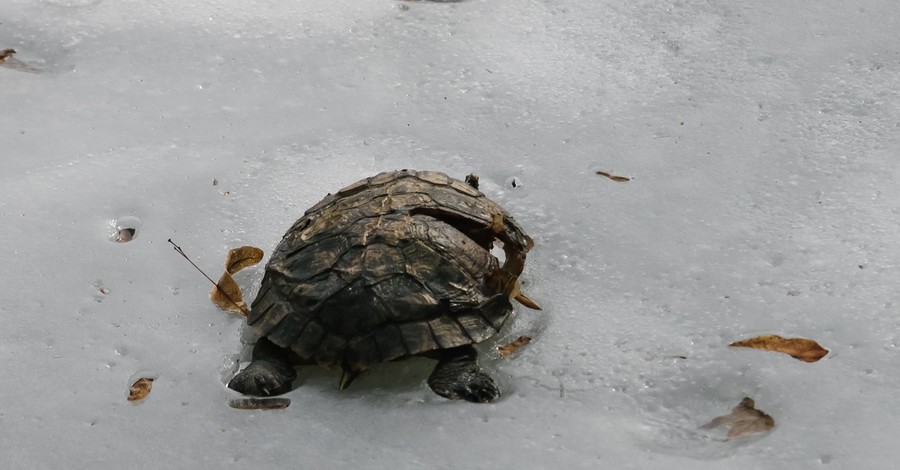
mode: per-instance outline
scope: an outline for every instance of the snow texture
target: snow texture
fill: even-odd
[[[0,147],[1,360],[0,467],[9,469],[108,468],[504,468],[729,469],[892,468],[900,457],[900,316],[898,310],[900,207],[900,52],[900,4],[894,0],[634,0],[469,0],[464,2],[199,0],[4,0],[0,6],[0,45],[35,70],[0,66]],[[505,396],[489,406],[447,401],[431,393],[424,382],[433,363],[423,358],[383,365],[339,392],[335,372],[304,368],[287,410],[246,411],[226,406],[236,395],[224,385],[240,365],[242,319],[218,311],[207,299],[209,284],[165,242],[170,237],[212,275],[219,275],[227,249],[247,244],[271,250],[291,223],[325,194],[373,173],[401,168],[435,169],[457,177],[476,171],[484,192],[505,206],[536,240],[524,277],[525,290],[544,311],[519,310],[502,335],[483,347],[484,365],[497,376]],[[768,435],[728,441],[699,427],[737,405],[746,395],[777,421]],[[731,341],[768,333],[815,338],[832,353],[810,365],[776,353],[727,348]],[[150,397],[138,405],[125,401],[133,377],[156,377]],[[492,349],[525,333],[536,339],[506,360]],[[262,263],[236,276],[250,299],[260,284]],[[131,243],[113,243],[118,226],[136,229]],[[597,175],[596,170],[633,178],[624,184]]]

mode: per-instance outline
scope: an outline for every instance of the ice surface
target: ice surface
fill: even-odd
[[[457,3],[333,0],[304,2],[202,1],[6,0],[0,4],[0,45],[41,73],[28,73],[0,65],[0,252],[5,264],[0,291],[0,468],[893,468],[900,455],[900,316],[896,240],[900,228],[900,4],[887,0],[471,0]],[[336,375],[326,371],[305,370],[290,407],[280,411],[239,411],[226,406],[236,396],[225,387],[241,356],[241,321],[215,310],[206,297],[209,286],[165,241],[173,237],[197,263],[217,275],[228,249],[245,243],[271,250],[295,218],[324,195],[371,173],[400,168],[437,169],[458,177],[474,171],[481,176],[481,189],[506,207],[536,240],[523,283],[541,313],[523,309],[495,344],[485,346],[485,365],[497,375],[506,396],[484,406],[447,401],[431,394],[424,382],[432,363],[423,359],[383,365],[340,393]],[[699,427],[733,408],[745,395],[776,419],[776,429],[764,437],[726,442]],[[833,352],[812,365],[782,355],[726,348],[729,342],[763,333],[811,337]],[[156,377],[150,397],[138,406],[126,402],[130,377]],[[536,338],[511,358],[499,360],[489,350],[523,334]],[[117,221],[139,221],[138,235],[127,244],[110,240]],[[250,297],[260,283],[262,265],[237,275]],[[595,170],[632,177],[626,184],[595,175]]]

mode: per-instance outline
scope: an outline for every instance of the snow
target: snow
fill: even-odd
[[[422,468],[891,468],[898,459],[900,332],[897,301],[900,180],[900,54],[896,50],[900,5],[890,0],[705,1],[695,0],[472,0],[455,3],[384,1],[200,1],[6,0],[0,7],[0,48],[12,47],[38,74],[1,66],[0,255],[5,261],[0,292],[0,355],[6,367],[0,386],[0,465],[4,468]],[[211,275],[218,276],[228,248],[249,244],[270,251],[297,216],[325,194],[373,173],[400,168],[436,169],[457,177],[476,171],[484,192],[505,206],[537,241],[524,276],[526,291],[544,311],[521,310],[500,338],[483,348],[485,366],[496,375],[506,395],[489,406],[445,401],[423,384],[432,363],[423,359],[386,364],[339,392],[335,373],[305,368],[289,408],[279,411],[239,411],[226,406],[236,395],[224,386],[241,362],[241,319],[216,310],[207,299],[209,284],[165,242],[171,238]],[[765,436],[727,441],[699,427],[730,410],[746,395],[777,421]],[[731,341],[768,333],[815,338],[832,353],[810,365],[776,353],[728,349]],[[150,396],[137,406],[125,400],[131,379],[156,377]],[[491,348],[526,333],[536,339],[510,359],[498,359]],[[237,275],[251,299],[263,272],[261,264]],[[120,221],[139,226],[132,242],[111,242]],[[598,170],[634,178],[623,184],[594,174]]]

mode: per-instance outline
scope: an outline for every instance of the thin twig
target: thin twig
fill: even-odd
[[[175,251],[179,253],[183,257],[203,275],[207,279],[213,284],[218,291],[220,293],[230,302],[242,312],[245,316],[249,315],[249,310],[245,305],[243,306],[232,298],[231,296],[214,281],[188,257],[181,247],[176,244],[169,238],[168,242],[173,245]]]
[[[183,257],[191,264],[205,277],[215,286],[218,288],[218,284],[214,281],[200,268],[187,256],[181,247],[176,244],[170,239],[168,239],[168,242],[173,245],[175,251],[179,253]]]

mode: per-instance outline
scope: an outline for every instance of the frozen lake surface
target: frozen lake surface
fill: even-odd
[[[0,354],[6,369],[0,385],[0,468],[504,468],[729,469],[893,468],[900,457],[900,297],[900,163],[900,4],[893,0],[701,1],[470,0],[462,2],[350,1],[5,0],[0,7],[0,48],[18,51],[0,67],[2,171],[0,175],[0,277]],[[541,313],[520,308],[501,336],[483,347],[485,367],[498,377],[505,396],[489,406],[452,402],[433,395],[425,382],[433,362],[421,359],[383,365],[340,392],[337,373],[306,368],[286,410],[241,411],[226,405],[238,395],[224,387],[240,363],[242,319],[218,311],[207,299],[209,284],[165,242],[171,237],[210,275],[219,275],[227,249],[252,244],[270,252],[293,221],[328,192],[383,170],[432,168],[457,177],[478,172],[484,192],[507,208],[535,239],[523,280],[528,294],[543,306]],[[730,411],[746,395],[776,420],[774,431],[755,437],[729,440],[700,426]],[[731,341],[769,333],[815,339],[832,352],[819,362],[806,364],[781,354],[729,348]],[[125,401],[131,380],[140,376],[156,377],[150,397],[138,405]],[[535,339],[509,359],[499,359],[493,349],[523,334]],[[237,275],[249,298],[259,286],[263,264]],[[137,230],[129,244],[109,240],[123,221]],[[595,174],[596,170],[632,178],[622,183]]]

